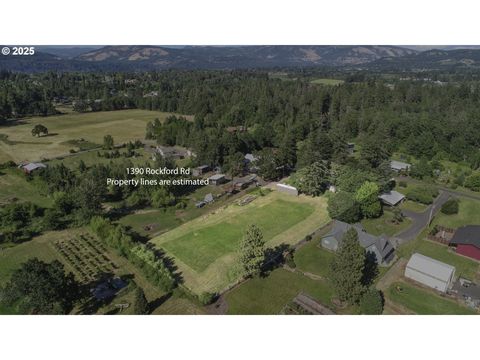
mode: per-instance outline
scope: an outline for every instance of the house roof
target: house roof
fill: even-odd
[[[376,248],[382,259],[376,259],[382,261],[393,249],[393,247],[388,239],[383,235],[379,236],[375,236],[368,233],[364,230],[361,224],[352,225],[341,221],[335,220],[334,225],[331,231],[324,237],[334,237],[337,241],[340,247],[344,235],[349,229],[353,227],[357,230],[358,238],[360,244],[363,248],[367,249],[372,247]]]
[[[253,161],[259,160],[257,159],[259,158],[254,155],[250,153],[247,154],[243,157],[250,162],[255,162]]]
[[[385,193],[381,194],[379,197],[381,200],[390,205],[395,205],[397,204],[405,198],[405,195],[402,194],[396,191],[392,190],[392,191]]]
[[[46,168],[47,166],[45,164],[41,163],[29,163],[25,165],[22,168],[30,172],[31,171],[41,168]]]
[[[452,275],[455,271],[455,267],[432,258],[423,255],[418,253],[414,253],[411,257],[407,264],[407,268],[417,271],[426,275],[437,279],[446,282],[450,281]]]
[[[466,244],[475,246],[480,249],[480,225],[468,225],[459,228],[456,230],[451,240],[450,239],[450,244]]]
[[[399,161],[393,160],[390,162],[390,166],[392,169],[399,170],[405,170],[411,167],[411,164]]]
[[[209,180],[213,180],[213,181],[222,179],[226,176],[223,174],[214,174],[216,175],[211,175],[213,176],[209,177]]]

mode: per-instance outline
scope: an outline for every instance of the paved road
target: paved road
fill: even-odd
[[[434,215],[439,211],[441,207],[452,195],[452,194],[446,191],[441,191],[440,194],[428,208],[424,212],[420,213],[415,212],[407,210],[403,210],[404,215],[412,219],[412,225],[408,228],[395,236],[398,240],[398,244],[404,243],[413,239],[417,237],[425,227],[427,227],[433,218]]]

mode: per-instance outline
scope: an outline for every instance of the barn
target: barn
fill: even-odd
[[[449,243],[449,246],[455,247],[457,253],[480,261],[480,225],[467,225],[457,229]]]
[[[449,289],[454,279],[455,273],[455,267],[415,252],[411,257],[406,266],[405,273],[405,277],[413,280],[421,284],[432,288],[444,293]]]

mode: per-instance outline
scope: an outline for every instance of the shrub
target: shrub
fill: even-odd
[[[285,264],[289,266],[289,267],[293,269],[296,268],[296,264],[294,260],[294,257],[292,253],[288,253],[285,257]]]
[[[198,299],[202,305],[207,305],[211,304],[216,300],[217,296],[217,294],[208,292],[204,292],[198,296]]]
[[[408,191],[406,195],[408,199],[428,205],[432,203],[434,198],[439,195],[438,194],[438,190],[436,188],[428,186],[420,186],[422,187],[417,187],[412,189]]]
[[[443,204],[441,208],[441,212],[447,215],[450,215],[457,214],[459,210],[459,201],[456,199],[449,199],[448,201]]]
[[[473,191],[480,191],[480,174],[473,174],[469,176],[465,179],[465,181],[464,186],[469,189]]]
[[[360,310],[362,314],[371,315],[378,315],[382,314],[383,310],[384,301],[381,292],[375,289],[371,289],[364,293],[364,294],[360,300],[359,307],[360,305]]]

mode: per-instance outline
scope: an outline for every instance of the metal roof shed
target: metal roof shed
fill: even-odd
[[[414,253],[407,264],[405,271],[405,277],[409,278],[429,287],[445,293],[453,282],[455,271],[455,267],[426,256],[416,253]]]

